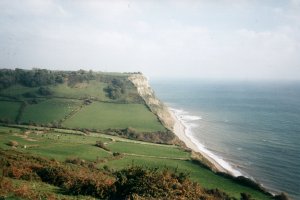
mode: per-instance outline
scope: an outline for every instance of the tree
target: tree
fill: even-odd
[[[38,94],[42,95],[43,96],[48,96],[53,94],[53,93],[50,89],[49,87],[40,87],[38,90]]]

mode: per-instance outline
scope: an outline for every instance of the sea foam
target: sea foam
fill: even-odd
[[[185,128],[185,133],[188,138],[196,145],[200,152],[202,152],[208,156],[228,171],[233,175],[237,177],[238,176],[242,176],[242,173],[238,170],[234,168],[227,162],[222,158],[206,148],[206,147],[193,136],[193,128],[197,127],[198,125],[194,122],[198,120],[200,120],[203,118],[200,116],[191,115],[186,111],[181,109],[177,109],[171,108],[170,109],[175,115]]]

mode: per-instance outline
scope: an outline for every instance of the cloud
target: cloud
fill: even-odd
[[[72,1],[48,0],[42,1],[32,0],[18,1],[14,0],[8,1],[2,0],[0,4],[0,9],[4,12],[0,12],[0,58],[2,66],[17,67],[57,67],[64,66],[69,69],[77,69],[81,68],[112,71],[142,71],[150,76],[182,76],[204,78],[228,78],[267,79],[271,78],[300,79],[300,61],[297,55],[300,50],[300,29],[298,17],[300,12],[299,3],[290,1],[282,5],[257,1],[237,1],[233,0],[213,2],[209,1],[166,1],[162,2],[140,1]]]

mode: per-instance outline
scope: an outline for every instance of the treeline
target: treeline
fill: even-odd
[[[104,132],[107,134],[108,134],[122,137],[134,140],[156,143],[161,144],[174,144],[176,136],[170,131],[169,130],[152,132],[141,132],[134,129],[134,128],[129,127],[125,129],[109,129]]]
[[[73,71],[56,71],[44,69],[36,69],[28,70],[16,68],[15,70],[11,69],[0,69],[0,89],[6,88],[12,85],[16,84],[20,84],[24,86],[31,87],[35,87],[51,85],[65,83],[63,82],[68,81],[68,86],[72,86],[77,83],[80,83],[85,81],[96,80],[107,83],[111,83],[115,86],[120,86],[121,82],[116,79],[116,75],[108,75],[104,73],[99,73],[91,70],[87,71],[83,70]]]
[[[103,89],[109,99],[116,100],[126,96],[126,89],[131,83],[127,80],[127,76],[123,74],[118,75],[114,74],[105,73],[81,70],[75,71],[55,71],[43,69],[36,69],[28,70],[20,69],[16,68],[15,70],[9,69],[0,69],[0,90],[7,88],[14,85],[19,84],[28,87],[41,87],[38,91],[38,95],[48,96],[52,94],[48,86],[59,84],[67,82],[68,86],[71,87],[75,86],[78,83],[88,82],[92,80],[96,80],[100,82],[107,83],[108,86]],[[36,93],[29,92],[22,95],[28,98],[32,98],[36,97]]]
[[[91,70],[87,71],[83,70],[77,70],[79,71],[65,72],[64,72],[66,77],[68,78],[68,85],[72,87],[73,86],[77,83],[81,83],[86,81],[95,80],[97,78],[97,74]]]
[[[0,69],[0,90],[11,86],[16,84],[20,84],[24,86],[31,87],[36,87],[50,85],[61,83],[63,83],[66,76],[67,75],[63,72],[57,71],[52,71],[44,69],[36,69],[30,70],[18,69],[18,68],[14,70],[8,69]]]
[[[26,199],[34,199],[37,197],[56,199],[55,193],[47,193],[41,194],[33,188],[27,187],[19,193],[20,189],[10,181],[11,180],[4,177],[29,181],[42,182],[57,186],[68,195],[85,195],[103,199],[165,199],[218,200],[232,200],[236,199],[217,189],[207,189],[203,188],[198,184],[190,180],[188,174],[179,172],[175,170],[152,168],[146,168],[138,166],[131,166],[125,169],[118,171],[114,171],[107,169],[100,169],[92,165],[85,166],[56,161],[10,150],[0,150],[0,167],[2,170],[2,177],[0,180],[0,194],[3,198],[10,197],[20,197]],[[250,195],[242,193],[240,199],[252,199]],[[18,185],[19,188],[24,186]]]

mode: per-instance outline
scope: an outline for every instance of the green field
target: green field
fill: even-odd
[[[0,101],[0,119],[8,119],[9,121],[13,121],[15,120],[17,115],[18,115],[18,111],[20,107],[20,102],[6,101]]]
[[[165,129],[161,124],[153,113],[149,111],[145,105],[141,104],[122,104],[108,103],[94,102],[90,105],[86,106],[73,116],[65,121],[62,125],[69,128],[87,128],[104,130],[109,128],[120,129],[131,127],[139,131],[151,132],[160,131],[164,131]]]
[[[190,160],[190,154],[184,150],[171,145],[165,145],[142,142],[106,135],[92,133],[88,136],[71,134],[65,133],[61,133],[50,131],[22,131],[16,128],[0,127],[0,148],[5,149],[12,148],[5,144],[11,140],[15,140],[20,144],[17,148],[18,151],[27,152],[37,155],[44,156],[50,158],[54,158],[63,162],[66,158],[75,157],[89,161],[94,161],[100,159],[106,159],[106,161],[97,165],[101,168],[107,166],[111,169],[121,169],[133,164],[143,166],[163,169],[165,168],[177,170],[179,172],[188,172],[191,179],[199,183],[206,188],[218,188],[239,199],[241,192],[249,193],[254,199],[271,199],[269,196],[248,187],[236,183],[230,179],[222,177],[203,167],[195,163]],[[108,152],[100,148],[94,146],[95,142],[100,140],[111,150]],[[117,159],[112,159],[112,153],[117,151],[123,155]],[[27,148],[23,148],[25,144]]]
[[[140,154],[148,156],[164,157],[169,158],[180,158],[187,159],[191,156],[189,152],[182,151],[179,147],[173,146],[158,145],[154,144],[149,146],[149,142],[146,146],[144,143],[134,143],[130,141],[130,142],[119,141],[117,142],[111,143],[107,145],[108,148],[113,151],[118,152],[122,152],[128,154]]]
[[[105,83],[99,81],[93,80],[88,82],[78,83],[71,87],[66,83],[53,86],[49,87],[53,92],[53,96],[58,97],[74,98],[79,99],[89,98],[93,98],[104,101],[109,101],[109,100],[106,96],[105,92],[102,90],[108,85]]]
[[[94,160],[98,157],[99,158],[103,158],[111,155],[102,149],[95,146],[96,141],[100,141],[107,142],[111,139],[96,137],[89,137],[77,135],[61,133],[54,132],[34,131],[29,131],[29,133],[23,133],[18,129],[14,128],[10,128],[0,127],[0,148],[7,149],[11,148],[6,144],[10,141],[17,141],[19,144],[18,150],[20,151],[34,153],[32,154],[43,156],[50,158],[54,158],[58,160],[63,161],[67,158],[74,157],[79,157],[86,160]],[[26,146],[26,148],[23,147]]]
[[[23,122],[28,122],[45,123],[49,123],[54,121],[58,121],[62,119],[79,106],[83,102],[81,101],[76,100],[56,99],[48,99],[36,104],[31,104],[27,105],[23,113],[21,120]]]
[[[21,97],[21,95],[27,92],[35,92],[39,89],[36,87],[28,87],[17,84],[18,85],[14,85],[10,87],[0,91],[1,96],[2,95],[14,97]]]

